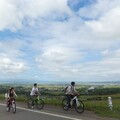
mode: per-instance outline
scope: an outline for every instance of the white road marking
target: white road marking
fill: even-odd
[[[74,118],[70,117],[57,114],[56,114],[45,112],[34,110],[28,109],[21,107],[16,107],[19,109],[32,112],[44,114],[57,117],[68,119],[73,120],[84,120],[82,119]],[[7,105],[0,103],[0,105],[5,106]]]

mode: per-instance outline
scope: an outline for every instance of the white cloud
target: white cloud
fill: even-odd
[[[108,12],[97,21],[94,20],[89,22],[86,22],[87,25],[91,27],[94,32],[97,33],[98,37],[104,39],[105,39],[105,38],[109,40],[112,39],[113,41],[113,39],[117,40],[115,39],[120,39],[120,35],[119,33],[120,27],[119,22],[120,24],[120,6],[118,7],[113,9]]]
[[[26,43],[19,40],[3,40],[5,41],[0,41],[0,72],[3,73],[19,73],[23,72],[28,69],[28,67],[26,63],[26,60],[23,60],[22,57],[26,54],[22,51],[21,50],[22,46],[23,48],[23,42],[24,44]]]
[[[8,58],[4,58],[0,56],[0,72],[3,73],[19,73],[25,71],[27,68],[24,62],[16,61],[18,60],[13,60]]]
[[[71,52],[66,51],[65,50],[63,54],[67,57],[69,58],[67,60],[63,55],[57,54],[62,52],[53,49],[56,51],[49,50],[45,52],[47,53],[42,54],[42,56],[37,58],[36,60],[39,64],[40,69],[45,69],[43,70],[47,71],[52,74],[56,75],[61,78],[64,79],[64,78],[68,79],[67,78],[79,80],[96,80],[94,81],[100,80],[98,81],[107,80],[118,80],[118,77],[120,77],[120,54],[119,56],[120,51],[119,49],[114,51],[114,52],[109,50],[105,50],[100,54],[103,55],[103,59],[95,62],[96,61],[89,62],[91,61],[85,62],[77,62],[77,63],[73,60],[76,60],[75,54],[71,56]],[[84,57],[84,54],[81,54],[82,58]],[[78,59],[80,60],[80,58],[77,58],[78,61]],[[69,56],[70,54],[70,57],[67,56]],[[69,55],[67,54],[69,53]],[[78,56],[80,56],[79,54]],[[76,51],[75,52],[76,54]]]
[[[10,58],[14,58],[24,56],[25,52],[24,54],[24,51],[21,50],[23,46],[24,49],[24,45],[27,43],[24,41],[23,41],[15,39],[12,40],[12,39],[8,40],[4,40],[0,41],[0,56],[1,54],[5,56],[6,56],[6,55],[10,57]]]
[[[67,5],[67,0],[1,0],[0,3],[0,31],[2,31],[6,29],[10,29],[11,31],[15,31],[19,29],[22,29],[24,20],[26,19],[30,19],[29,23],[26,24],[29,24],[34,23],[34,21],[40,17],[45,17],[51,14],[52,13],[60,12],[65,13],[71,14],[71,12]]]
[[[115,62],[118,61],[119,61],[120,57],[120,49],[112,50],[107,49],[103,51],[100,53],[104,56],[104,60],[105,59],[108,61],[114,60]]]
[[[59,12],[66,13],[64,12],[69,13],[70,13],[70,11],[67,5],[67,0],[33,0],[29,1],[29,2],[26,8],[26,14],[30,17],[37,18],[35,17],[42,16],[46,16],[52,12]]]
[[[110,1],[112,0],[95,0],[97,1],[93,4],[86,6],[85,6],[79,10],[79,15],[82,17],[92,19],[97,19],[97,20],[105,14],[111,10],[115,8],[120,6],[120,1],[118,0]]]
[[[49,31],[49,35],[50,33],[54,39],[49,39],[48,42],[44,42],[44,46],[46,46],[47,50],[46,49],[42,49],[43,53],[37,60],[39,61],[40,68],[43,68],[49,71],[53,74],[60,75],[58,76],[65,77],[74,78],[82,80],[105,80],[118,79],[120,71],[119,67],[119,62],[120,58],[115,55],[109,55],[108,57],[109,49],[114,48],[116,50],[120,41],[119,30],[120,29],[119,24],[119,8],[117,4],[111,5],[113,4],[111,4],[109,9],[107,9],[104,14],[104,9],[103,12],[101,7],[101,16],[99,16],[99,19],[95,20],[85,21],[76,16],[72,16],[68,21],[60,22],[55,22],[48,23],[48,27],[46,31]],[[90,62],[89,60],[86,62],[81,62],[81,55],[82,55],[82,59],[84,59],[84,55],[85,54],[81,54],[81,50],[86,52],[90,50],[93,50],[97,52],[104,51],[101,55],[102,55],[100,60]],[[54,51],[50,48],[51,44],[52,46],[56,46],[56,44],[58,44],[64,46],[61,50],[65,51],[62,57],[61,52],[58,52],[55,48]],[[71,48],[71,51],[66,51],[63,49],[68,49],[66,48]],[[80,56],[77,59],[79,62],[74,61],[76,58],[76,56]],[[70,56],[69,58],[68,53],[72,53],[74,54]],[[88,14],[90,10],[88,9]],[[63,56],[65,55],[66,57]],[[77,64],[72,64],[75,63]]]
[[[5,29],[9,29],[13,31],[17,29],[16,28],[18,29],[22,27],[22,20],[21,22],[22,17],[19,13],[18,10],[18,6],[15,6],[16,1],[14,4],[13,1],[14,0],[1,0],[0,3],[0,31],[3,31]]]
[[[62,77],[73,78],[87,80],[100,79],[98,80],[107,79],[118,79],[120,71],[120,67],[119,63],[120,59],[119,53],[120,53],[119,47],[120,41],[120,33],[119,35],[120,27],[120,1],[116,0],[113,1],[109,0],[97,0],[97,3],[90,5],[85,6],[85,7],[80,9],[78,13],[72,12],[67,4],[67,0],[0,0],[0,31],[4,31],[7,29],[14,31],[10,34],[14,34],[15,31],[19,30],[18,32],[22,33],[21,41],[13,38],[13,40],[9,39],[9,35],[6,41],[0,41],[0,72],[15,72],[19,73],[27,69],[25,60],[32,66],[32,65],[36,56],[36,61],[41,71],[46,71],[51,73]],[[100,58],[95,61],[90,60],[86,58],[87,53],[91,53],[91,50],[98,54]],[[40,76],[36,72],[34,77]],[[35,66],[33,64],[33,70],[34,68]],[[25,41],[27,39],[28,43]]]
[[[83,55],[83,53],[80,53],[71,48],[67,48],[62,46],[56,45],[57,46],[50,47],[46,46],[48,47],[44,48],[44,50],[42,54],[36,58],[36,61],[39,63],[40,67],[41,69],[41,67],[49,71],[59,71],[63,69],[64,69],[65,66],[70,66],[68,65],[73,64],[78,61],[82,59]]]

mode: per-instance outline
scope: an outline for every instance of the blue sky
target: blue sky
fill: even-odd
[[[22,80],[47,81],[58,81],[75,81],[79,82],[84,81],[111,81],[120,80],[120,27],[120,0],[0,0],[0,81],[5,80],[9,80],[13,79],[17,80]]]

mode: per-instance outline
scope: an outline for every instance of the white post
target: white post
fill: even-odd
[[[110,97],[108,97],[108,104],[111,111],[113,107],[112,101],[112,98]]]

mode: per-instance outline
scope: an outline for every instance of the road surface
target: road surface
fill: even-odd
[[[107,119],[109,118],[102,118],[90,112],[86,112],[86,111],[82,114],[78,114],[74,109],[68,110],[70,111],[65,111],[63,110],[59,107],[57,107],[45,106],[43,110],[38,110],[34,108],[35,109],[28,109],[26,105],[24,104],[18,103],[17,106],[17,111],[14,115],[11,111],[9,112],[6,111],[6,107],[4,103],[0,103],[0,120],[109,120]],[[118,120],[116,119],[109,119],[110,120]]]

